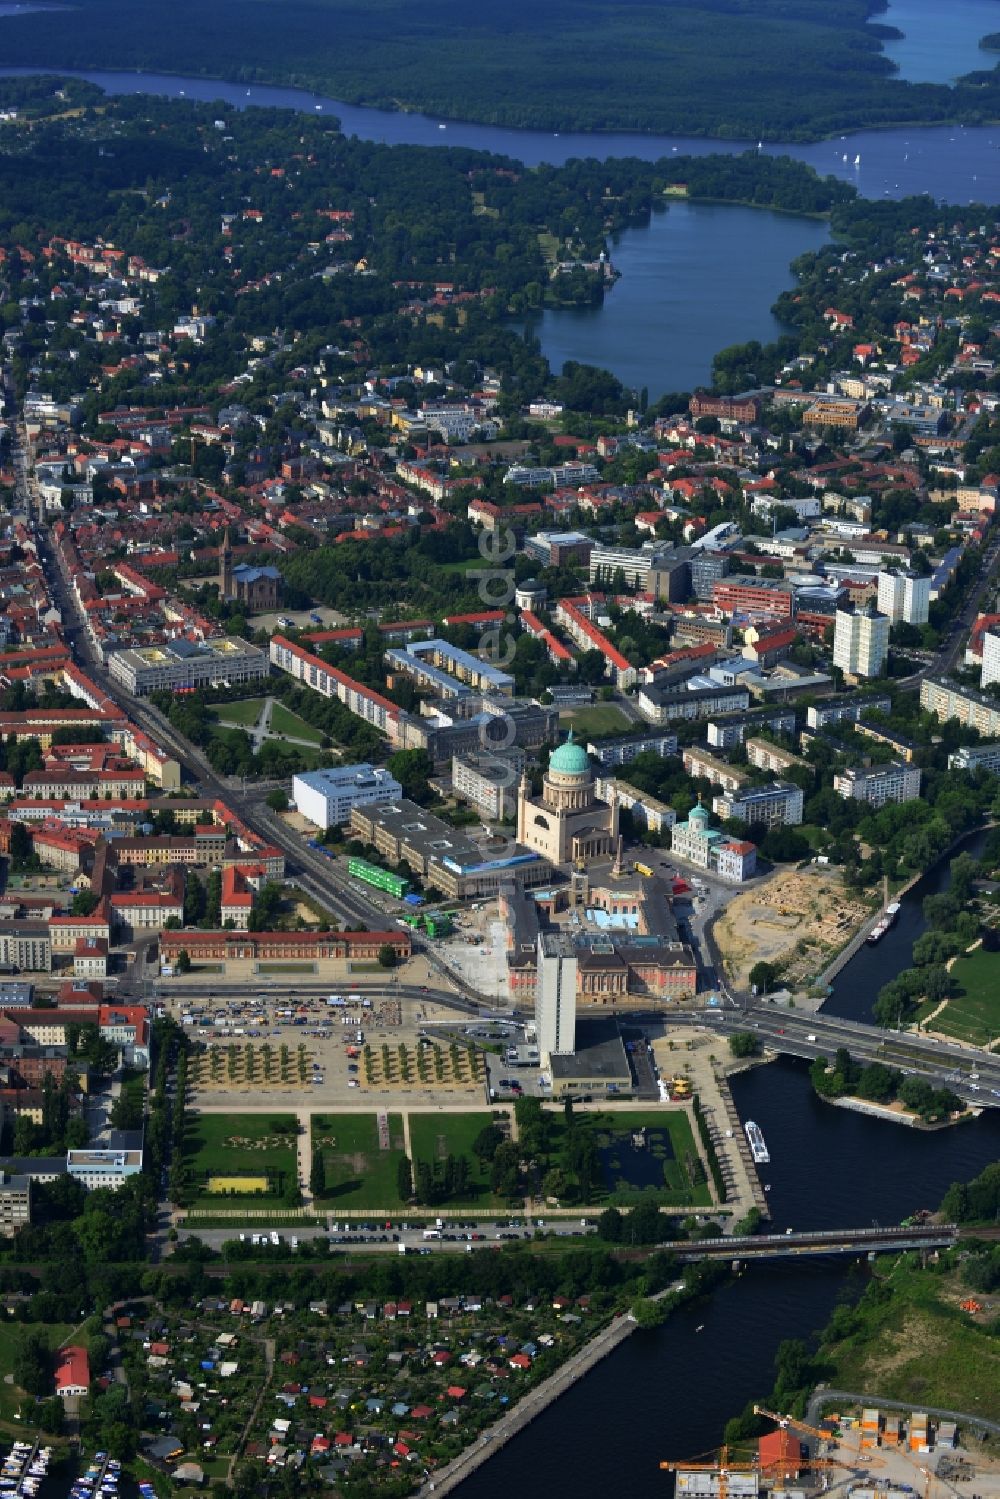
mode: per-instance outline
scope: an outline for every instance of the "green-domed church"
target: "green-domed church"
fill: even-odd
[[[618,802],[607,803],[596,799],[589,756],[570,731],[566,741],[551,754],[540,797],[532,798],[527,777],[523,775],[518,789],[517,842],[558,865],[611,857],[615,853],[618,836]]]

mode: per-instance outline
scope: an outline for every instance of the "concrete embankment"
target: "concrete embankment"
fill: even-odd
[[[492,1454],[508,1442],[631,1334],[638,1325],[630,1312],[616,1318],[567,1361],[559,1370],[532,1390],[510,1411],[480,1435],[475,1444],[427,1480],[418,1492],[419,1499],[447,1494],[475,1472]]]
[[[719,1070],[716,1074],[716,1081],[727,1128],[731,1133],[715,1140],[717,1153],[729,1159],[732,1170],[737,1180],[743,1183],[742,1200],[748,1194],[752,1203],[765,1218],[770,1216],[768,1204],[737,1109],[733,1100],[726,1074]]]
[[[865,922],[859,931],[841,950],[815,981],[817,987],[828,987],[863,946],[869,933],[882,913],[881,908]],[[893,900],[900,901],[922,880],[940,864],[950,859],[964,844],[977,835],[988,831],[998,824],[991,819],[979,827],[959,835],[928,868],[914,875],[891,895]]]

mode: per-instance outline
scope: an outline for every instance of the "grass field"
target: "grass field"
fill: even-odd
[[[317,747],[320,746],[323,736],[320,731],[286,708],[283,704],[275,702],[271,709],[270,728],[272,734],[284,735],[305,741]]]
[[[931,1023],[934,1030],[974,1044],[985,1045],[1000,1035],[1000,953],[987,952],[980,948],[957,959],[950,970],[955,994]]]
[[[903,1263],[878,1278],[890,1284],[892,1294],[877,1304],[865,1297],[857,1309],[844,1308],[837,1314],[844,1324],[833,1342],[820,1350],[824,1365],[830,1368],[829,1383],[838,1388],[877,1391],[883,1397],[912,1403],[919,1408],[934,1406],[971,1411],[995,1421],[1000,1419],[1000,1344],[982,1318],[975,1319],[959,1309],[959,1302],[969,1294],[955,1274],[941,1276]]]
[[[283,974],[314,975],[317,971],[317,963],[308,961],[259,961],[256,966],[256,972],[264,975]]]
[[[248,727],[256,724],[264,705],[265,699],[259,697],[250,699],[221,704],[209,710],[212,717],[217,721],[232,725]]]
[[[600,737],[626,733],[630,727],[630,721],[621,710],[612,704],[595,704],[571,711],[560,715],[560,726],[567,729],[572,729],[576,738],[583,740],[588,737]]]
[[[470,1191],[466,1198],[449,1200],[449,1207],[475,1203],[494,1202],[489,1185],[489,1167],[484,1170],[472,1150],[472,1144],[481,1131],[493,1122],[488,1110],[464,1113],[409,1114],[411,1144],[414,1160],[433,1162],[448,1155],[465,1155],[469,1161]]]
[[[241,1115],[235,1102],[233,1114],[196,1114],[188,1127],[185,1142],[185,1162],[193,1189],[192,1206],[221,1208],[231,1203],[232,1195],[208,1192],[205,1183],[209,1175],[236,1177],[246,1174],[277,1176],[286,1187],[297,1179],[295,1133],[279,1134],[275,1131],[295,1125],[295,1116],[290,1114]],[[246,1194],[248,1200],[274,1201],[279,1192],[273,1190],[261,1197],[252,1192]]]
[[[12,1375],[16,1350],[21,1333],[28,1329],[21,1324],[10,1324],[5,1322],[0,1328],[0,1419],[6,1422],[15,1421],[23,1396],[13,1383],[8,1383],[8,1376]],[[32,1324],[30,1329],[39,1331],[45,1338],[50,1350],[58,1347],[76,1330],[73,1324]]]
[[[327,1189],[319,1201],[331,1207],[384,1209],[400,1207],[401,1203],[397,1188],[398,1163],[405,1153],[402,1118],[397,1112],[388,1114],[389,1149],[380,1148],[375,1112],[368,1114],[345,1114],[317,1115],[312,1117],[312,1146],[323,1150]]]

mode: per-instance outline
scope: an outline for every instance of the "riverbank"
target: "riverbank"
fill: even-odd
[[[433,1493],[439,1497],[448,1494],[543,1413],[579,1380],[616,1349],[638,1326],[635,1316],[629,1312],[617,1317],[559,1369],[531,1391],[480,1436],[477,1442],[428,1479],[418,1491],[418,1499],[425,1499]]]
[[[881,1399],[928,1411],[931,1406],[977,1412],[987,1422],[1000,1423],[1000,1346],[992,1330],[998,1309],[995,1297],[970,1292],[957,1251],[948,1251],[924,1267],[909,1255],[889,1267],[874,1266],[872,1281],[856,1305],[838,1308],[821,1334],[818,1356],[833,1388],[858,1391],[879,1390]],[[968,1311],[969,1301],[980,1310]]]

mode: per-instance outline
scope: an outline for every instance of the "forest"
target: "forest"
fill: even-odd
[[[291,83],[350,102],[518,127],[659,132],[748,139],[807,140],[855,127],[950,120],[978,123],[1000,114],[1000,74],[981,71],[953,86],[901,82],[880,47],[894,31],[871,20],[877,8],[870,0],[835,0],[821,7],[810,0],[658,0],[609,6],[604,0],[505,0],[504,5],[470,7],[459,0],[429,0],[418,8],[397,0],[284,0],[280,6],[236,0],[145,0],[78,0],[77,4],[4,20],[5,62],[42,67],[144,69],[254,82]]]

